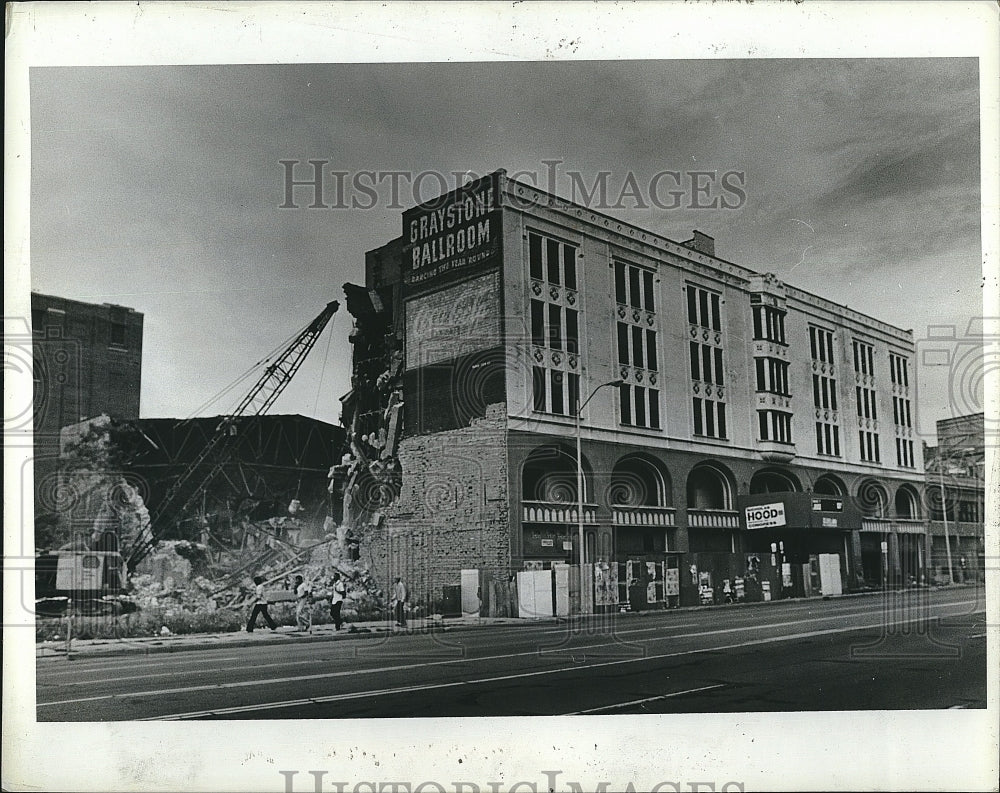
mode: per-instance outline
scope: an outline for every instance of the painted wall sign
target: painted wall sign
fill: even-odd
[[[502,250],[499,174],[492,174],[425,204],[403,212],[403,279],[408,287],[420,290],[460,278],[471,272],[480,271],[499,264]]]
[[[500,344],[500,274],[493,272],[460,284],[406,301],[406,368],[411,369],[450,359]]]
[[[746,522],[748,530],[782,526],[786,525],[784,504],[780,502],[745,507]]]

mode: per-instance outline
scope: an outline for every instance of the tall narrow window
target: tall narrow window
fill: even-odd
[[[834,364],[834,335],[832,331],[821,327],[809,326],[810,350],[812,356],[814,411],[816,426],[817,453],[826,456],[840,456],[839,413],[838,415],[836,368]]]
[[[874,372],[874,348],[871,344],[855,339],[852,346],[855,367],[857,415],[858,419],[860,458],[866,462],[880,463],[880,446],[878,429],[877,400]]]
[[[727,431],[725,397],[724,350],[721,309],[722,303],[720,294],[692,284],[686,285],[689,326],[689,357],[692,395],[693,431],[696,436],[727,438]]]
[[[537,232],[528,232],[528,251],[531,293],[529,303],[533,365],[532,380],[532,408],[538,412],[569,416],[574,414],[579,379],[581,346],[578,285],[579,279],[577,250],[575,246]]]
[[[615,264],[616,321],[618,362],[623,369],[625,383],[622,387],[620,418],[622,424],[638,427],[660,429],[660,392],[657,384],[659,367],[657,357],[656,328],[658,319],[655,313],[655,274],[651,269],[618,260]]]
[[[913,451],[911,407],[909,391],[908,360],[905,356],[895,353],[890,353],[889,357],[891,386],[893,394],[893,411],[896,442],[896,459],[898,467],[911,468],[915,467]]]

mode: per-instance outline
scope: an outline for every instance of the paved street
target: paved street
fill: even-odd
[[[594,618],[584,622],[497,625],[452,631],[385,634],[351,641],[340,637],[305,642],[268,642],[262,633],[260,645],[186,650],[151,655],[37,659],[38,721],[87,721],[153,719],[251,719],[661,713],[986,707],[986,624],[981,590],[957,589],[868,596]]]

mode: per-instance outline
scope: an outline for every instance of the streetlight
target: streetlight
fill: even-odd
[[[945,540],[949,581],[949,585],[954,584],[954,578],[952,558],[948,526],[948,516],[947,497],[944,482],[944,467],[943,462],[939,457],[938,461],[939,482],[943,523]]]
[[[585,554],[584,541],[584,499],[583,476],[581,444],[581,416],[582,410],[599,390],[607,386],[621,387],[626,383],[623,379],[617,379],[596,386],[585,401],[581,404],[579,400],[579,389],[577,394],[575,416],[576,454],[578,501],[579,586],[580,614],[584,614],[584,599],[583,595]]]

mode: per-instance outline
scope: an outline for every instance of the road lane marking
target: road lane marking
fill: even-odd
[[[204,674],[221,671],[221,668],[203,666],[196,669],[181,670],[126,676],[115,676],[112,681],[137,680],[150,678],[174,676],[180,674]],[[308,660],[292,660],[268,663],[254,663],[250,669],[257,670],[264,668],[303,666],[322,664],[331,662],[329,658],[316,658]],[[39,684],[63,687],[89,685],[108,682],[108,678],[105,676],[97,679],[73,680],[64,682],[50,681],[39,681]],[[53,671],[58,673],[80,671],[86,672],[99,671],[105,671],[101,666],[82,670],[61,668]],[[623,633],[636,633],[660,630],[659,628],[648,628],[644,629],[628,631]],[[239,660],[239,656],[217,659],[212,659],[218,662],[224,661]],[[686,623],[678,625],[672,625],[673,628],[688,627],[701,623]],[[561,633],[563,631],[544,631],[543,633]],[[464,660],[475,660],[466,656]],[[613,646],[613,644],[603,644],[602,646]],[[135,668],[131,666],[117,668]]]
[[[132,697],[148,697],[256,686],[263,686],[349,676],[436,667],[459,663],[471,663],[527,657],[553,657],[556,653],[577,652],[588,649],[607,648],[614,645],[605,643],[560,648],[544,653],[537,651],[506,654],[420,663],[404,664],[365,669],[352,669],[318,674],[199,685],[156,690],[146,690],[36,703],[37,708],[86,702],[126,699]],[[828,618],[814,618],[763,626],[751,626],[741,629],[731,628],[638,640],[642,643],[729,633],[739,630],[747,630],[818,622]],[[673,656],[669,655],[656,655],[590,665],[577,665],[567,669],[583,669],[615,663],[625,663]],[[835,629],[827,629],[827,633],[863,630],[882,627],[882,622],[869,625],[858,625]],[[761,641],[781,640],[782,636],[723,647],[699,648],[696,652],[727,649],[752,645]],[[926,615],[897,622],[893,624],[906,624],[923,620]],[[792,634],[789,636],[812,635],[824,635],[823,630],[814,634]],[[948,607],[968,605],[964,604],[948,604]],[[548,674],[547,670],[536,674]]]
[[[96,660],[86,662],[72,661],[67,665],[61,665],[57,668],[49,668],[49,663],[40,667],[36,666],[36,673],[52,674],[65,673],[76,673],[94,671],[113,671],[119,669],[135,669],[138,662],[114,665],[105,665]],[[177,658],[167,661],[144,664],[144,668],[158,667],[176,665],[182,665],[191,662],[187,659],[181,658]],[[241,660],[241,656],[229,656],[221,658],[212,658],[214,662]],[[197,652],[213,652],[200,650]],[[227,648],[218,648],[224,651]]]
[[[562,715],[582,715],[617,709],[675,697],[693,693],[722,688],[726,684],[715,684],[656,696],[598,707],[577,711],[570,712]]]
[[[141,721],[180,720],[286,708],[305,705],[331,703],[398,694],[411,693],[537,677],[619,665],[645,662],[761,645],[870,629],[876,625],[833,628],[754,640],[716,647],[707,647],[648,656],[641,658],[610,661],[561,668],[487,677],[473,680],[451,681],[443,683],[425,684],[282,701],[149,717],[135,719]],[[923,618],[915,618],[903,622],[914,622]]]
[[[754,624],[674,635],[662,633],[665,627],[669,630],[674,628],[689,627],[701,623],[681,623],[625,630],[614,630],[605,635],[612,637],[642,633],[659,632],[658,636],[646,641],[656,641],[674,638],[687,638],[712,635],[764,628],[783,627],[806,624],[822,620],[827,620],[853,616],[871,616],[872,609],[857,610],[851,611],[839,611],[835,614],[828,614],[803,619],[773,623],[766,625]],[[613,642],[600,644],[582,645],[570,647],[555,647],[551,649],[544,648],[532,652],[481,657],[477,658],[463,656],[462,658],[443,661],[375,668],[368,670],[353,670],[360,674],[387,671],[398,671],[436,666],[443,663],[471,662],[530,656],[556,652],[575,651],[613,646]],[[935,607],[943,608],[957,606],[976,605],[978,601],[965,601],[958,603],[931,604]],[[302,665],[299,661],[285,663],[277,662],[270,664],[261,664],[256,668],[289,665]],[[71,673],[81,670],[75,666],[73,668],[65,667],[53,671]],[[184,662],[178,659],[174,661],[147,665],[152,666],[170,665]],[[565,629],[553,629],[540,632],[544,634],[553,633],[565,633]],[[266,683],[277,682],[288,682],[288,679],[278,678],[262,682]],[[328,675],[298,677],[293,679],[308,679],[324,677]],[[219,661],[238,660],[237,656],[212,660]],[[177,693],[190,689],[171,689],[168,693]],[[220,669],[206,669],[203,664],[200,671],[223,671]],[[134,668],[133,664],[111,668]],[[95,669],[106,671],[106,667],[96,665]],[[130,678],[117,678],[120,679],[142,679],[143,675]],[[524,626],[509,626],[523,631]],[[101,698],[110,698],[116,695],[107,695]],[[202,650],[192,650],[196,652],[206,652]],[[204,688],[214,688],[214,684]],[[323,649],[332,649],[325,645]],[[164,675],[148,675],[151,677]],[[276,649],[279,645],[273,645]]]

